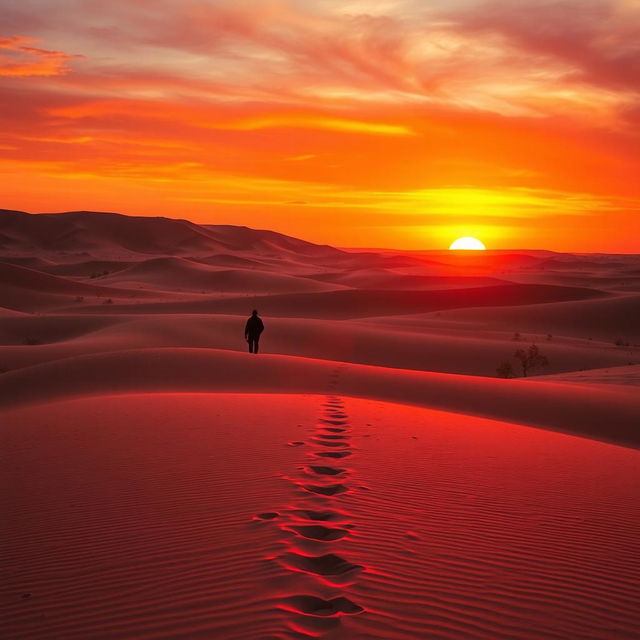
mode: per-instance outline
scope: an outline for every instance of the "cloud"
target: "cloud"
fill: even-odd
[[[78,56],[71,55],[58,51],[54,51],[33,47],[32,43],[39,42],[35,39],[19,36],[0,37],[0,76],[17,77],[40,76],[56,76],[66,74],[69,70],[66,63],[71,59]]]
[[[134,175],[140,184],[167,185],[166,200],[148,194],[150,209],[185,195],[225,207],[269,205],[273,216],[284,203],[307,202],[299,218],[340,211],[339,226],[347,211],[370,215],[373,229],[379,216],[407,215],[430,208],[434,217],[534,220],[549,221],[556,214],[589,217],[588,207],[610,212],[606,204],[640,197],[638,153],[640,13],[637,0],[429,0],[157,0],[151,2],[67,0],[61,12],[57,0],[20,0],[3,9],[3,27],[16,36],[0,39],[0,116],[5,124],[0,134],[0,157],[40,179],[41,189],[56,189],[53,177],[81,176],[88,193],[110,183],[129,193],[125,181]],[[88,56],[68,74],[71,56],[62,51],[82,52]]]
[[[460,32],[486,38],[496,34],[506,37],[513,46],[534,57],[532,61],[536,64],[550,58],[568,66],[563,79],[583,82],[601,87],[637,92],[640,85],[640,7],[637,3],[608,0],[565,0],[561,2],[546,0],[534,0],[524,3],[492,0],[467,11],[456,14],[456,27]]]

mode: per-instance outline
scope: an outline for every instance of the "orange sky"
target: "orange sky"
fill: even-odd
[[[84,209],[187,218],[196,222],[233,224],[272,229],[314,241],[336,245],[435,249],[447,247],[456,236],[477,236],[490,248],[540,248],[571,251],[640,252],[640,0],[511,1],[443,0],[176,0],[88,2],[84,0],[23,0],[3,3],[0,12],[0,207],[40,212]]]

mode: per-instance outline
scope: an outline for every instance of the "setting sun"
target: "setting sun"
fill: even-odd
[[[451,250],[485,250],[486,248],[484,244],[476,238],[470,237],[463,237],[459,238],[452,243],[449,248]]]

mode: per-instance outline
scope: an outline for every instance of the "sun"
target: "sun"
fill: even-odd
[[[486,248],[484,244],[479,240],[475,238],[471,237],[461,237],[456,240],[450,245],[449,250],[485,250]]]

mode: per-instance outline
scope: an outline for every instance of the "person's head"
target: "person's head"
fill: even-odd
[[[258,311],[254,309],[252,312],[253,317],[254,316],[257,316],[258,315]]]

